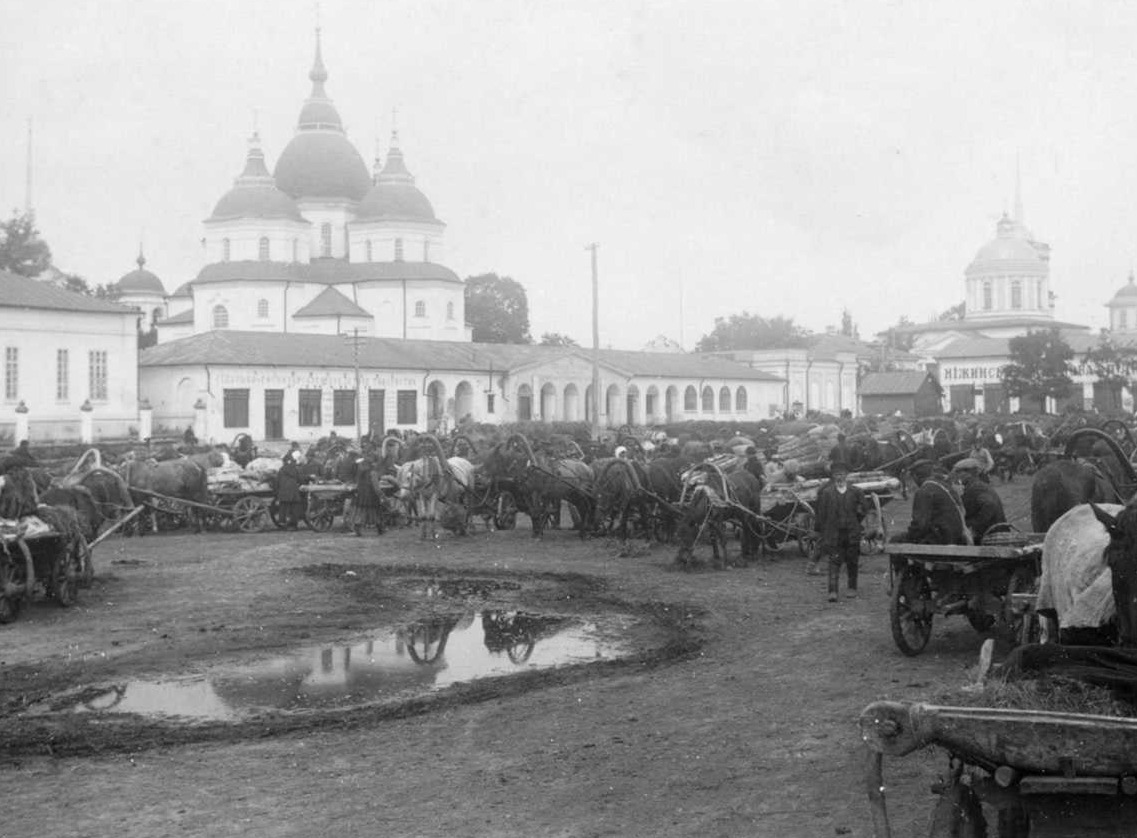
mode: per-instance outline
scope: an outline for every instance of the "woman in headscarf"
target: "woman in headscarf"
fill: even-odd
[[[300,490],[301,478],[296,458],[291,451],[284,455],[281,467],[277,474],[276,481],[276,495],[279,507],[279,516],[285,523],[285,528],[294,531],[298,530],[299,519],[303,513],[303,500]]]
[[[361,457],[356,460],[356,491],[353,520],[355,536],[362,536],[364,527],[375,526],[378,534],[383,534],[385,530],[382,514],[382,497],[379,480],[379,471],[367,457]]]

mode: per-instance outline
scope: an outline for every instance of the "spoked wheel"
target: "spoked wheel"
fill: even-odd
[[[80,559],[79,564],[79,568],[78,583],[80,588],[87,588],[91,587],[94,577],[93,555],[90,547],[85,538],[80,537],[77,547]]]
[[[819,540],[815,530],[815,519],[812,511],[795,516],[794,526],[799,528],[800,534],[797,539],[798,549],[803,557],[814,559],[819,549]]]
[[[255,497],[242,497],[237,500],[232,509],[234,525],[241,531],[249,533],[263,531],[266,527],[268,516],[267,509],[260,499]]]
[[[5,593],[9,588],[14,586],[17,581],[14,577],[13,564],[7,557],[0,555],[0,624],[10,623],[18,617],[21,603],[21,593]]]
[[[931,587],[927,574],[920,568],[910,565],[904,567],[893,586],[890,605],[890,624],[894,641],[901,652],[908,656],[915,656],[921,653],[930,639],[934,612]]]
[[[511,530],[515,528],[518,509],[515,497],[509,491],[503,491],[498,496],[494,521],[495,527],[500,530]]]
[[[317,532],[325,532],[331,529],[335,515],[334,509],[331,504],[319,500],[317,503],[310,507],[305,519],[309,527]]]
[[[73,542],[65,545],[55,563],[52,576],[51,591],[53,597],[61,607],[69,607],[75,603],[77,599],[81,558],[77,542]]]
[[[1038,578],[1031,568],[1018,568],[1012,575],[1008,583],[1002,618],[1008,632],[1018,645],[1026,645],[1039,642],[1040,634],[1039,622],[1033,608],[1021,610],[1014,607],[1014,594],[1036,594],[1038,589]]]

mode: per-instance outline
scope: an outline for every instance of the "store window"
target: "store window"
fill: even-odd
[[[298,424],[302,427],[318,427],[322,424],[321,413],[321,389],[300,389],[298,397]]]

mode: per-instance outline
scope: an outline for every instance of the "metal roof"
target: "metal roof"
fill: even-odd
[[[867,374],[858,386],[859,395],[911,395],[916,393],[930,376],[925,372],[903,371],[878,372]]]
[[[415,281],[432,280],[461,283],[461,279],[449,268],[435,263],[402,261],[384,262],[350,262],[334,258],[321,258],[308,262],[242,261],[217,262],[204,266],[193,281],[193,285],[240,280],[321,283],[330,285],[371,281]]]
[[[355,364],[352,342],[342,335],[322,335],[215,330],[164,343],[142,350],[139,367],[177,366],[205,364],[225,366],[316,367],[352,368]],[[590,362],[590,357],[578,348],[377,338],[359,338],[359,365],[370,368],[490,372],[506,372],[523,367],[574,357]],[[781,382],[779,377],[735,363],[701,356],[613,350],[600,350],[600,364],[634,376]]]
[[[137,316],[137,309],[60,288],[50,283],[29,278],[5,271],[0,271],[0,308],[45,309],[103,314],[132,315]]]
[[[335,288],[328,286],[318,296],[291,316],[296,317],[352,316],[373,319],[371,314],[363,309]]]

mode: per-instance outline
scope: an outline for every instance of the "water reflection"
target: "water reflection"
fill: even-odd
[[[124,713],[229,721],[259,710],[295,711],[353,706],[407,698],[478,678],[611,658],[623,652],[623,645],[600,637],[596,623],[511,611],[482,611],[421,620],[356,643],[302,648],[295,653],[240,666],[218,667],[199,677],[164,681],[135,681],[98,690],[84,689],[81,699],[58,700],[39,711],[70,709],[77,712]]]

